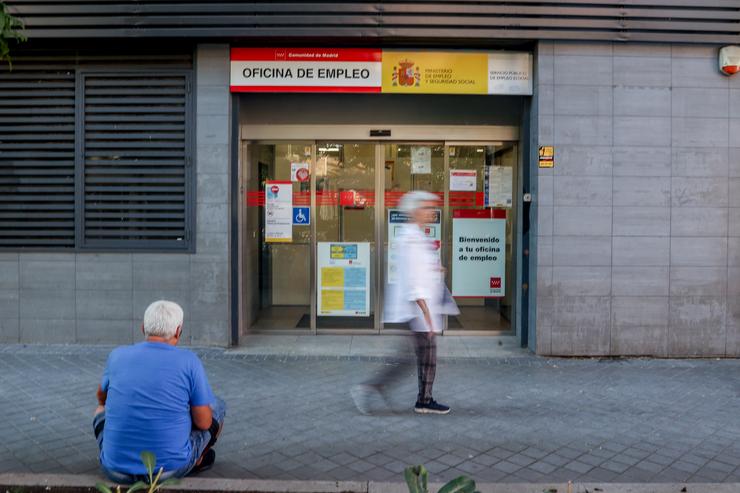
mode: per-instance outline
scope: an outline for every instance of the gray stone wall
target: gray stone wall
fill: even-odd
[[[196,147],[197,201],[196,254],[86,253],[0,253],[0,343],[65,343],[122,344],[141,340],[140,328],[144,310],[151,301],[162,298],[179,302],[185,311],[184,343],[196,345],[227,345],[229,341],[229,253],[228,249],[229,189],[229,51],[227,45],[205,45],[198,47],[196,65],[197,128]]]
[[[740,77],[728,78],[717,71],[718,46],[706,46],[570,43],[540,43],[537,70],[538,144],[556,146],[556,164],[553,170],[538,169],[537,350],[541,354],[578,355],[740,356],[740,83]]]

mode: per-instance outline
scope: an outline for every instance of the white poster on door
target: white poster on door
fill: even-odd
[[[490,209],[458,209],[453,212],[452,279],[452,295],[458,297],[503,297],[506,292],[505,280],[506,274],[506,211]]]
[[[317,242],[317,303],[319,316],[347,316],[364,317],[369,316],[370,290],[370,244],[366,242]]]
[[[265,242],[292,242],[293,204],[293,187],[291,181],[268,181],[265,182]]]
[[[469,191],[475,192],[477,189],[477,170],[470,170],[450,169],[450,191]]]
[[[511,207],[513,200],[512,194],[513,178],[513,168],[502,166],[490,166],[489,173],[488,195],[486,204],[490,207]]]
[[[412,222],[410,215],[398,209],[388,209],[388,245],[387,268],[387,284],[396,284],[398,275],[400,256],[401,252],[400,249],[399,238],[402,233],[405,224]],[[423,231],[426,237],[433,240],[437,255],[441,255],[441,209],[434,209],[435,216],[432,222],[424,225]]]
[[[432,170],[431,161],[431,147],[427,146],[411,146],[411,174],[431,174]]]

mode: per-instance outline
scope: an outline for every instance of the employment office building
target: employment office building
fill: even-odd
[[[383,322],[385,294],[397,279],[398,230],[408,219],[397,207],[402,194],[419,188],[439,195],[439,209],[424,231],[434,241],[462,313],[446,320],[446,334],[508,336],[541,355],[739,356],[740,347],[740,75],[729,77],[740,40],[740,2],[731,0],[550,2],[345,2],[340,4],[251,2],[85,2],[81,4],[11,0],[8,9],[26,22],[27,43],[14,48],[13,69],[0,72],[0,341],[12,343],[129,343],[136,340],[145,306],[160,297],[180,302],[186,312],[185,341],[195,345],[238,346],[248,334],[398,334],[403,328]]]

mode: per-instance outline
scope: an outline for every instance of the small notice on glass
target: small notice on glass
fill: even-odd
[[[429,174],[432,172],[431,167],[431,147],[427,146],[411,146],[411,174]]]
[[[490,166],[489,179],[488,195],[486,203],[488,207],[512,207],[513,167],[495,166]]]
[[[291,182],[307,182],[310,177],[309,164],[304,162],[292,162],[291,165]]]
[[[462,191],[475,192],[477,189],[477,170],[468,170],[450,169],[450,191]]]
[[[292,184],[288,181],[265,181],[265,242],[292,242],[292,214],[293,210],[292,193]]]

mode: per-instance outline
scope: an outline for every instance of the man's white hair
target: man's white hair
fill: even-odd
[[[146,336],[155,336],[169,339],[175,336],[178,327],[182,325],[184,317],[183,309],[176,303],[164,300],[159,300],[150,304],[146,310],[144,316],[144,332]]]
[[[436,195],[426,191],[417,190],[406,193],[400,200],[399,206],[402,211],[410,214],[420,208],[424,202],[438,202],[440,198]]]

